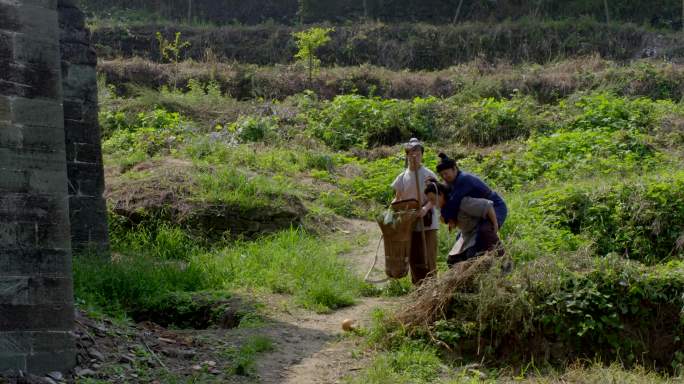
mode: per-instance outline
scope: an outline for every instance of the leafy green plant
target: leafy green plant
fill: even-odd
[[[519,138],[527,138],[531,133],[543,130],[545,122],[539,116],[539,108],[533,100],[528,97],[516,96],[509,100],[505,99],[486,98],[479,101],[470,103],[463,106],[456,100],[446,100],[440,120],[439,132],[441,136],[452,138],[464,144],[473,144],[483,146],[487,146]]]
[[[648,263],[652,263],[677,257],[684,253],[681,236],[684,230],[684,198],[681,193],[684,186],[684,175],[680,172],[672,174],[666,173],[637,180],[620,182],[607,187],[590,190],[574,185],[538,191],[532,197],[533,206],[545,216],[554,218],[557,225],[590,238],[596,243],[596,249],[599,255],[605,255],[613,252]]]
[[[255,365],[258,354],[274,350],[274,345],[272,340],[266,336],[256,335],[248,338],[243,345],[238,348],[232,347],[227,349],[222,352],[222,356],[231,360],[230,373],[242,376],[254,376],[256,369]]]
[[[372,147],[384,144],[393,144],[407,140],[411,137],[419,137],[426,141],[432,138],[436,122],[436,98],[417,98],[410,102],[397,100],[383,100],[379,98],[370,98],[357,95],[336,96],[331,102],[324,103],[322,111],[314,110],[308,111],[307,118],[313,129],[313,134],[331,147],[337,149],[348,149],[352,147]]]
[[[179,113],[171,112],[159,108],[149,113],[139,113],[132,121],[127,122],[121,114],[113,114],[110,137],[103,142],[103,150],[104,154],[116,155],[118,161],[123,165],[128,166],[162,153],[175,153],[180,145],[186,140],[185,123]]]
[[[239,120],[229,127],[229,130],[235,133],[240,142],[254,142],[263,141],[275,134],[277,129],[277,119],[273,117],[255,117],[250,116],[246,117],[241,117]]]
[[[650,144],[648,136],[634,131],[615,130],[600,127],[588,130],[559,131],[547,136],[536,136],[527,140],[526,145],[515,152],[507,155],[500,152],[494,152],[481,161],[469,163],[474,169],[498,187],[515,190],[531,182],[546,181],[565,181],[579,178],[594,174],[607,175],[619,173],[624,174],[640,170],[647,170],[658,164],[659,154]]]
[[[330,37],[329,34],[334,31],[334,28],[329,28],[313,27],[303,31],[293,33],[294,38],[295,38],[298,51],[295,55],[295,59],[304,66],[308,73],[309,84],[313,84],[313,76],[317,73],[320,66],[320,60],[316,55],[316,50],[330,41]]]
[[[182,40],[181,36],[181,32],[175,32],[173,40],[167,40],[160,32],[156,32],[156,38],[158,43],[160,56],[163,60],[176,64],[180,62],[180,56],[183,50],[190,46],[190,42]]]

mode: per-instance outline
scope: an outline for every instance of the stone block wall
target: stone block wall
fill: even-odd
[[[75,364],[75,347],[69,333],[73,327],[74,315],[71,270],[71,253],[65,141],[57,0],[0,0],[0,371],[17,370],[41,373],[57,370],[66,371]]]
[[[72,0],[58,0],[59,23],[65,136],[71,233],[72,248],[75,252],[90,249],[106,254],[108,247],[108,234],[106,204],[103,197],[104,187],[104,177],[98,116],[96,67],[97,61],[94,48],[90,44],[90,34],[85,25],[83,13],[77,8]]]

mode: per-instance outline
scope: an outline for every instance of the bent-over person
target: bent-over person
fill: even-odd
[[[449,253],[447,260],[448,267],[452,267],[457,263],[469,260],[489,251],[496,251],[499,256],[504,256],[504,250],[496,230],[499,226],[494,204],[491,200],[481,198],[463,197],[457,212],[450,212],[448,221],[449,229],[458,228],[460,232],[454,245]],[[448,206],[447,202],[452,191],[450,187],[440,183],[430,182],[424,192],[432,202],[443,209]]]

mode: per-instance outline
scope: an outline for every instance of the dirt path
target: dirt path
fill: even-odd
[[[279,323],[275,326],[259,330],[273,339],[276,345],[275,351],[260,358],[257,367],[261,383],[269,384],[274,383],[335,383],[359,370],[367,364],[369,360],[357,354],[359,338],[345,336],[340,326],[344,319],[353,319],[362,327],[369,326],[373,309],[380,307],[391,307],[397,300],[389,298],[361,298],[356,305],[328,314],[318,314],[302,311],[275,314]],[[380,233],[375,223],[362,221],[350,221],[347,230],[352,234],[369,234],[368,244],[348,254],[349,265],[360,275],[364,275],[375,253]],[[378,268],[382,270],[382,260]]]

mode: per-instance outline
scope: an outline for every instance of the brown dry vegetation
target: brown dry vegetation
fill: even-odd
[[[616,60],[627,60],[640,57],[672,58],[679,55],[681,39],[676,33],[658,33],[630,24],[607,24],[587,19],[545,21],[531,20],[496,24],[484,23],[470,23],[451,25],[360,23],[335,27],[331,42],[320,48],[318,53],[324,65],[350,66],[368,64],[394,69],[431,70],[441,69],[480,58],[488,62],[547,63],[562,59],[598,53],[604,57]],[[184,53],[184,58],[201,59],[209,54],[222,60],[262,65],[284,64],[291,63],[297,48],[292,33],[304,28],[265,24],[256,26],[193,27],[178,25],[153,25],[118,27],[104,27],[94,30],[93,39],[100,57],[109,58],[138,56],[157,60],[161,59],[155,35],[158,31],[171,40],[176,32],[180,32],[184,41],[191,43]]]
[[[594,55],[560,62],[544,66],[528,65],[492,64],[479,60],[438,71],[426,72],[393,71],[385,68],[370,66],[324,68],[311,85],[305,72],[292,65],[261,66],[223,63],[214,59],[207,62],[186,61],[179,64],[161,64],[139,58],[106,60],[100,61],[98,71],[111,84],[115,85],[119,94],[128,94],[144,87],[157,89],[166,85],[187,89],[188,82],[193,79],[203,83],[216,82],[224,94],[239,100],[258,98],[281,100],[309,89],[325,100],[338,95],[353,93],[390,98],[407,99],[430,96],[445,97],[459,95],[466,98],[507,97],[514,93],[528,94],[545,103],[555,102],[578,91],[608,90],[624,96],[644,96],[656,99],[681,99],[684,94],[684,65],[653,60],[640,60],[624,65]]]

